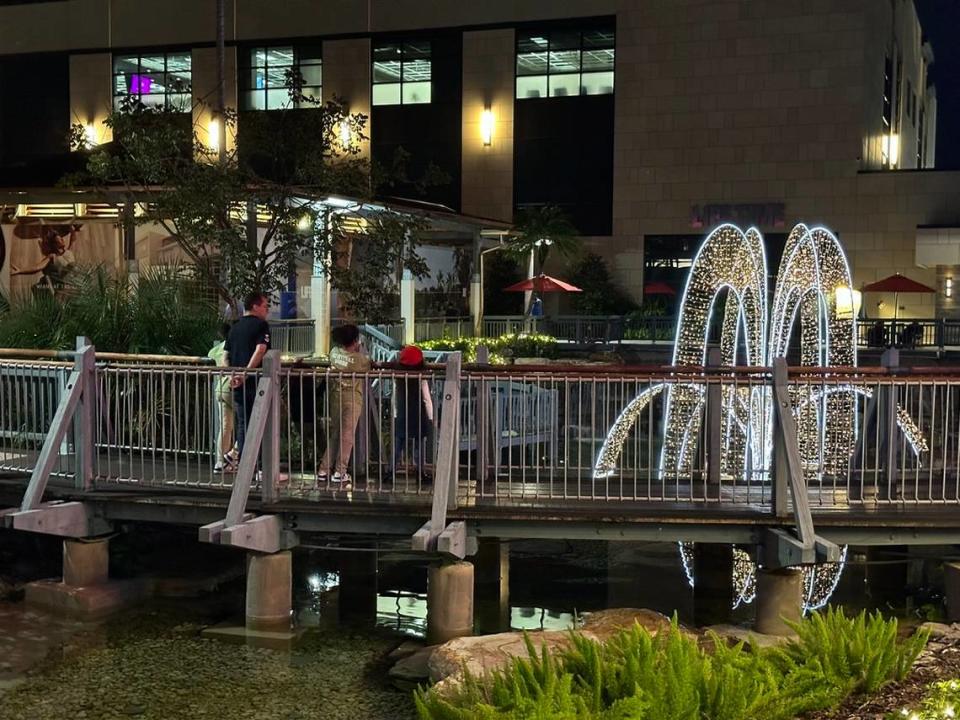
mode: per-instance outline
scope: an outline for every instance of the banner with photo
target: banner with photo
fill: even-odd
[[[57,294],[69,280],[71,275],[80,267],[87,268],[103,265],[113,271],[119,266],[121,256],[119,230],[114,224],[101,222],[60,221],[27,217],[18,219],[16,223],[0,226],[4,259],[0,262],[0,277],[5,295],[14,296],[31,291]]]

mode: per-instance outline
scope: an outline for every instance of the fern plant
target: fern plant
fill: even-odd
[[[790,720],[802,713],[836,706],[851,693],[876,691],[886,683],[904,677],[928,638],[923,631],[904,641],[897,640],[897,620],[886,620],[878,614],[847,617],[842,611],[829,610],[794,625],[799,639],[781,648],[748,651],[742,643],[729,647],[718,636],[710,634],[714,652],[704,652],[695,638],[681,631],[675,616],[668,631],[654,635],[637,624],[602,643],[571,632],[569,648],[559,651],[537,650],[529,637],[525,637],[528,657],[514,659],[509,666],[480,679],[468,674],[459,690],[448,698],[423,689],[416,691],[415,702],[422,720],[701,720]]]
[[[929,633],[923,629],[902,642],[898,640],[898,621],[894,618],[886,619],[878,612],[869,615],[864,611],[853,617],[847,617],[842,608],[835,609],[831,607],[824,613],[816,612],[802,622],[789,624],[799,637],[797,641],[771,653],[770,658],[777,663],[808,664],[815,661],[819,663],[824,680],[847,693],[872,693],[891,681],[903,679],[928,640]]]

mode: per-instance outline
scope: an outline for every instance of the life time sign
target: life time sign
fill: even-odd
[[[781,228],[785,226],[785,205],[781,203],[760,203],[758,204],[717,204],[695,205],[691,207],[690,223],[692,228],[712,228],[721,223],[728,222],[741,226],[749,226]]]

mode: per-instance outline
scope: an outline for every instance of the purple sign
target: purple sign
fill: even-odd
[[[129,76],[130,82],[130,93],[139,95],[150,94],[152,86],[152,77],[138,74],[132,74]]]

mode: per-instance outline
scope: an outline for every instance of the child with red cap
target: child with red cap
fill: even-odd
[[[412,445],[413,451],[412,458],[417,470],[418,477],[423,477],[423,458],[425,450],[425,442],[429,437],[433,422],[434,412],[432,397],[427,379],[418,373],[397,377],[394,386],[395,428],[394,437],[394,474],[400,464],[402,455]],[[424,366],[424,357],[420,348],[410,345],[401,349],[398,359],[403,370],[422,370]]]

